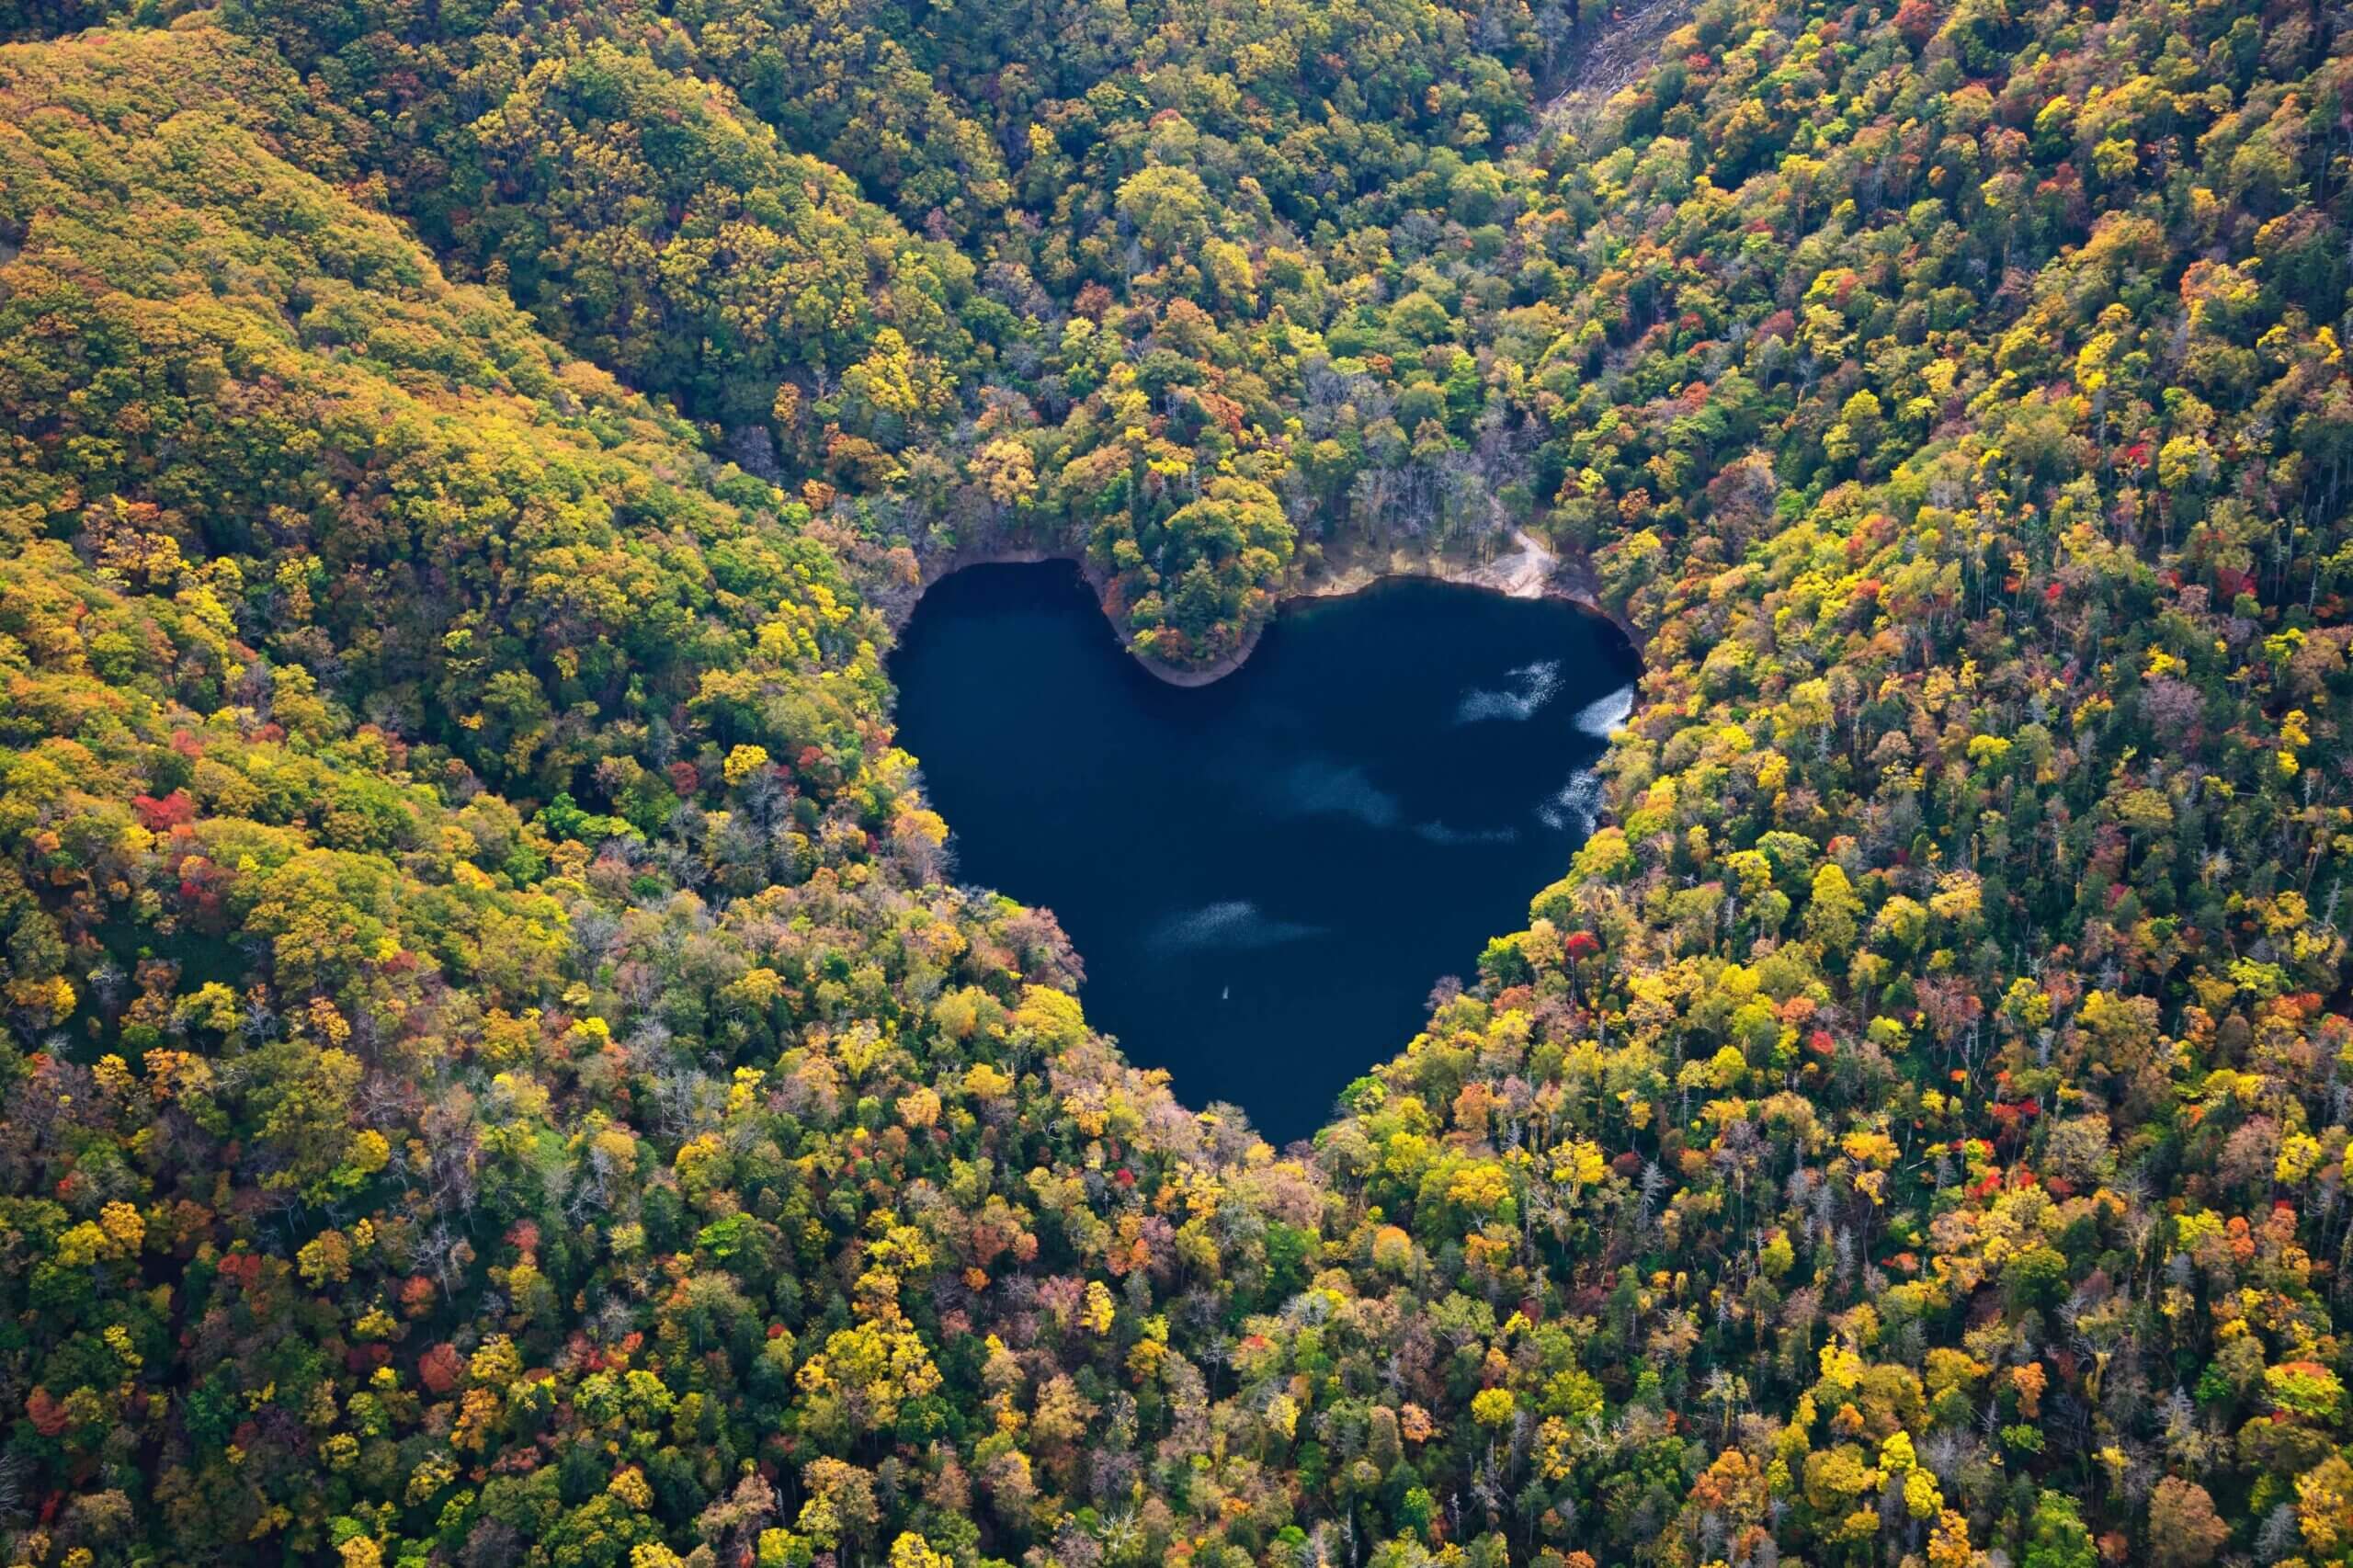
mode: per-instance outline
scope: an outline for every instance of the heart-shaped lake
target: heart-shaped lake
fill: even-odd
[[[1561,875],[1593,824],[1596,760],[1631,704],[1638,660],[1618,629],[1580,607],[1421,580],[1386,581],[1358,595],[1288,606],[1241,670],[1208,687],[1181,688],[1159,680],[1125,653],[1073,565],[974,566],[927,591],[892,658],[902,743],[920,759],[931,800],[953,829],[957,876],[1055,912],[1086,963],[1087,1015],[1139,1064],[1167,1066],[1186,1104],[1233,1100],[1277,1142],[1313,1132],[1347,1084],[1407,1043],[1440,976],[1471,974],[1488,937],[1524,926],[1529,897]]]

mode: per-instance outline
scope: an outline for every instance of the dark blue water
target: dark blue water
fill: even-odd
[[[1488,937],[1524,927],[1529,897],[1561,875],[1591,826],[1595,765],[1609,728],[1628,711],[1638,663],[1616,628],[1577,607],[1413,579],[1286,609],[1243,669],[1209,687],[1179,688],[1156,679],[1125,653],[1073,566],[972,567],[928,590],[892,659],[902,743],[920,759],[931,799],[953,830],[957,877],[1054,911],[1085,960],[1086,1013],[1137,1064],[1167,1066],[1186,1104],[1234,1101],[1277,1142],[1313,1132],[1343,1086],[1408,1043],[1441,976],[1472,974]]]

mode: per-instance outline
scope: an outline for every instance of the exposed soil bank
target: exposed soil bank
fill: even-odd
[[[1349,596],[1390,577],[1423,577],[1482,588],[1516,599],[1553,598],[1577,604],[1610,620],[1638,648],[1641,642],[1631,628],[1602,607],[1585,574],[1527,531],[1515,530],[1512,551],[1480,563],[1397,551],[1378,558],[1345,559],[1308,578],[1289,583],[1278,593],[1280,603]],[[1100,605],[1108,599],[1108,579],[1078,551],[1037,547],[966,547],[935,555],[922,562],[919,587],[903,600],[885,606],[894,629],[903,628],[925,591],[945,577],[973,565],[1069,561],[1076,565]],[[1248,663],[1267,623],[1254,628],[1238,649],[1220,659],[1199,666],[1175,666],[1135,651],[1125,618],[1105,610],[1130,655],[1156,677],[1175,687],[1199,687],[1219,681]]]

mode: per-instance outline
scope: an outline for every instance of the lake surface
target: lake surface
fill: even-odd
[[[1287,607],[1243,669],[1206,687],[1178,688],[1154,677],[1124,652],[1073,564],[1053,563],[967,568],[927,591],[892,658],[902,743],[920,759],[932,802],[951,826],[958,878],[1054,911],[1086,962],[1086,1011],[1140,1065],[1166,1066],[1185,1104],[1232,1100],[1276,1143],[1313,1133],[1343,1087],[1409,1042],[1442,975],[1472,976],[1487,939],[1525,926],[1529,898],[1560,876],[1591,828],[1604,737],[1631,710],[1638,661],[1623,636],[1605,619],[1563,601],[1529,601],[1426,580],[1391,580],[1356,596]]]

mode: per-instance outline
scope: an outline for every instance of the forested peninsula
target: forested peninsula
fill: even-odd
[[[2353,1562],[2353,1346],[2333,1326],[2353,1294],[2353,1051],[2342,893],[2353,859],[2353,16],[2323,0],[11,0],[0,23],[0,1551],[36,1568],[256,1562],[413,1568],[2317,1568]],[[1187,1106],[1088,1026],[1079,954],[1049,915],[965,884],[892,722],[887,610],[956,550],[1082,556],[1138,653],[1179,671],[1232,659],[1285,596],[1372,560],[1492,560],[1526,533],[1640,639],[1646,675],[1606,758],[1601,825],[1404,1039],[1362,1041],[1367,1067],[1312,1140],[1271,1148],[1235,1107]]]

